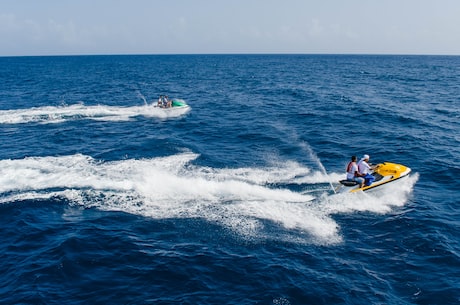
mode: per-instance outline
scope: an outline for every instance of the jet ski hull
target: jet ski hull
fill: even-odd
[[[172,99],[171,103],[172,107],[188,107],[188,106],[184,100],[180,99]]]

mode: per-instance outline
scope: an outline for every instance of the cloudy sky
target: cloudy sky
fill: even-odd
[[[231,53],[277,53],[388,54],[439,54],[460,55],[460,0],[227,0],[0,0],[0,56],[94,54],[186,54]]]

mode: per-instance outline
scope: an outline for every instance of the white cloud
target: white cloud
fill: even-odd
[[[315,37],[320,36],[324,34],[324,26],[322,26],[320,22],[317,18],[313,18],[310,23],[308,32],[310,36]]]

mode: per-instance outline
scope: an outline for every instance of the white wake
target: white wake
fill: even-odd
[[[180,117],[191,111],[191,107],[183,108],[178,108],[164,109],[155,107],[147,104],[139,106],[134,106],[126,107],[102,105],[88,106],[83,103],[78,104],[57,106],[46,106],[23,109],[5,110],[0,110],[0,124],[15,124],[38,123],[45,124],[56,123],[60,123],[68,121],[84,120],[84,119],[104,121],[128,121],[140,116],[147,117],[164,119]]]
[[[296,162],[280,162],[261,168],[213,168],[194,165],[193,161],[200,155],[188,152],[171,156],[145,159],[131,159],[118,161],[102,162],[81,154],[58,157],[31,157],[14,160],[0,160],[0,202],[5,204],[20,200],[60,198],[75,204],[110,211],[121,211],[157,219],[170,218],[199,218],[218,223],[247,238],[271,238],[265,226],[278,226],[293,232],[296,239],[303,238],[305,242],[328,244],[341,242],[340,228],[333,218],[334,214],[367,211],[375,213],[385,213],[391,211],[392,207],[405,205],[418,177],[411,178],[383,195],[354,194],[340,195],[314,195],[309,191],[293,191],[284,185],[293,185],[310,190],[316,187],[327,185],[331,179],[341,178],[340,174],[325,175],[319,172],[314,172]]]

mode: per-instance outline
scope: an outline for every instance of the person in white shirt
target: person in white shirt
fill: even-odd
[[[347,175],[346,177],[348,181],[356,181],[360,186],[362,188],[365,180],[364,179],[359,172],[357,163],[356,162],[357,158],[356,156],[352,156],[350,161],[347,166],[346,173],[347,171]]]
[[[358,162],[358,170],[361,175],[371,174],[370,173],[371,167],[368,163],[370,158],[369,155],[365,154],[362,159]]]
[[[365,154],[362,159],[358,162],[358,171],[360,176],[364,177],[366,186],[368,186],[372,184],[372,183],[375,179],[375,177],[371,175],[373,170],[375,166],[372,166],[368,163],[370,158],[369,155]]]
[[[163,97],[164,96],[160,95],[157,102],[157,107],[162,107],[163,103]]]

